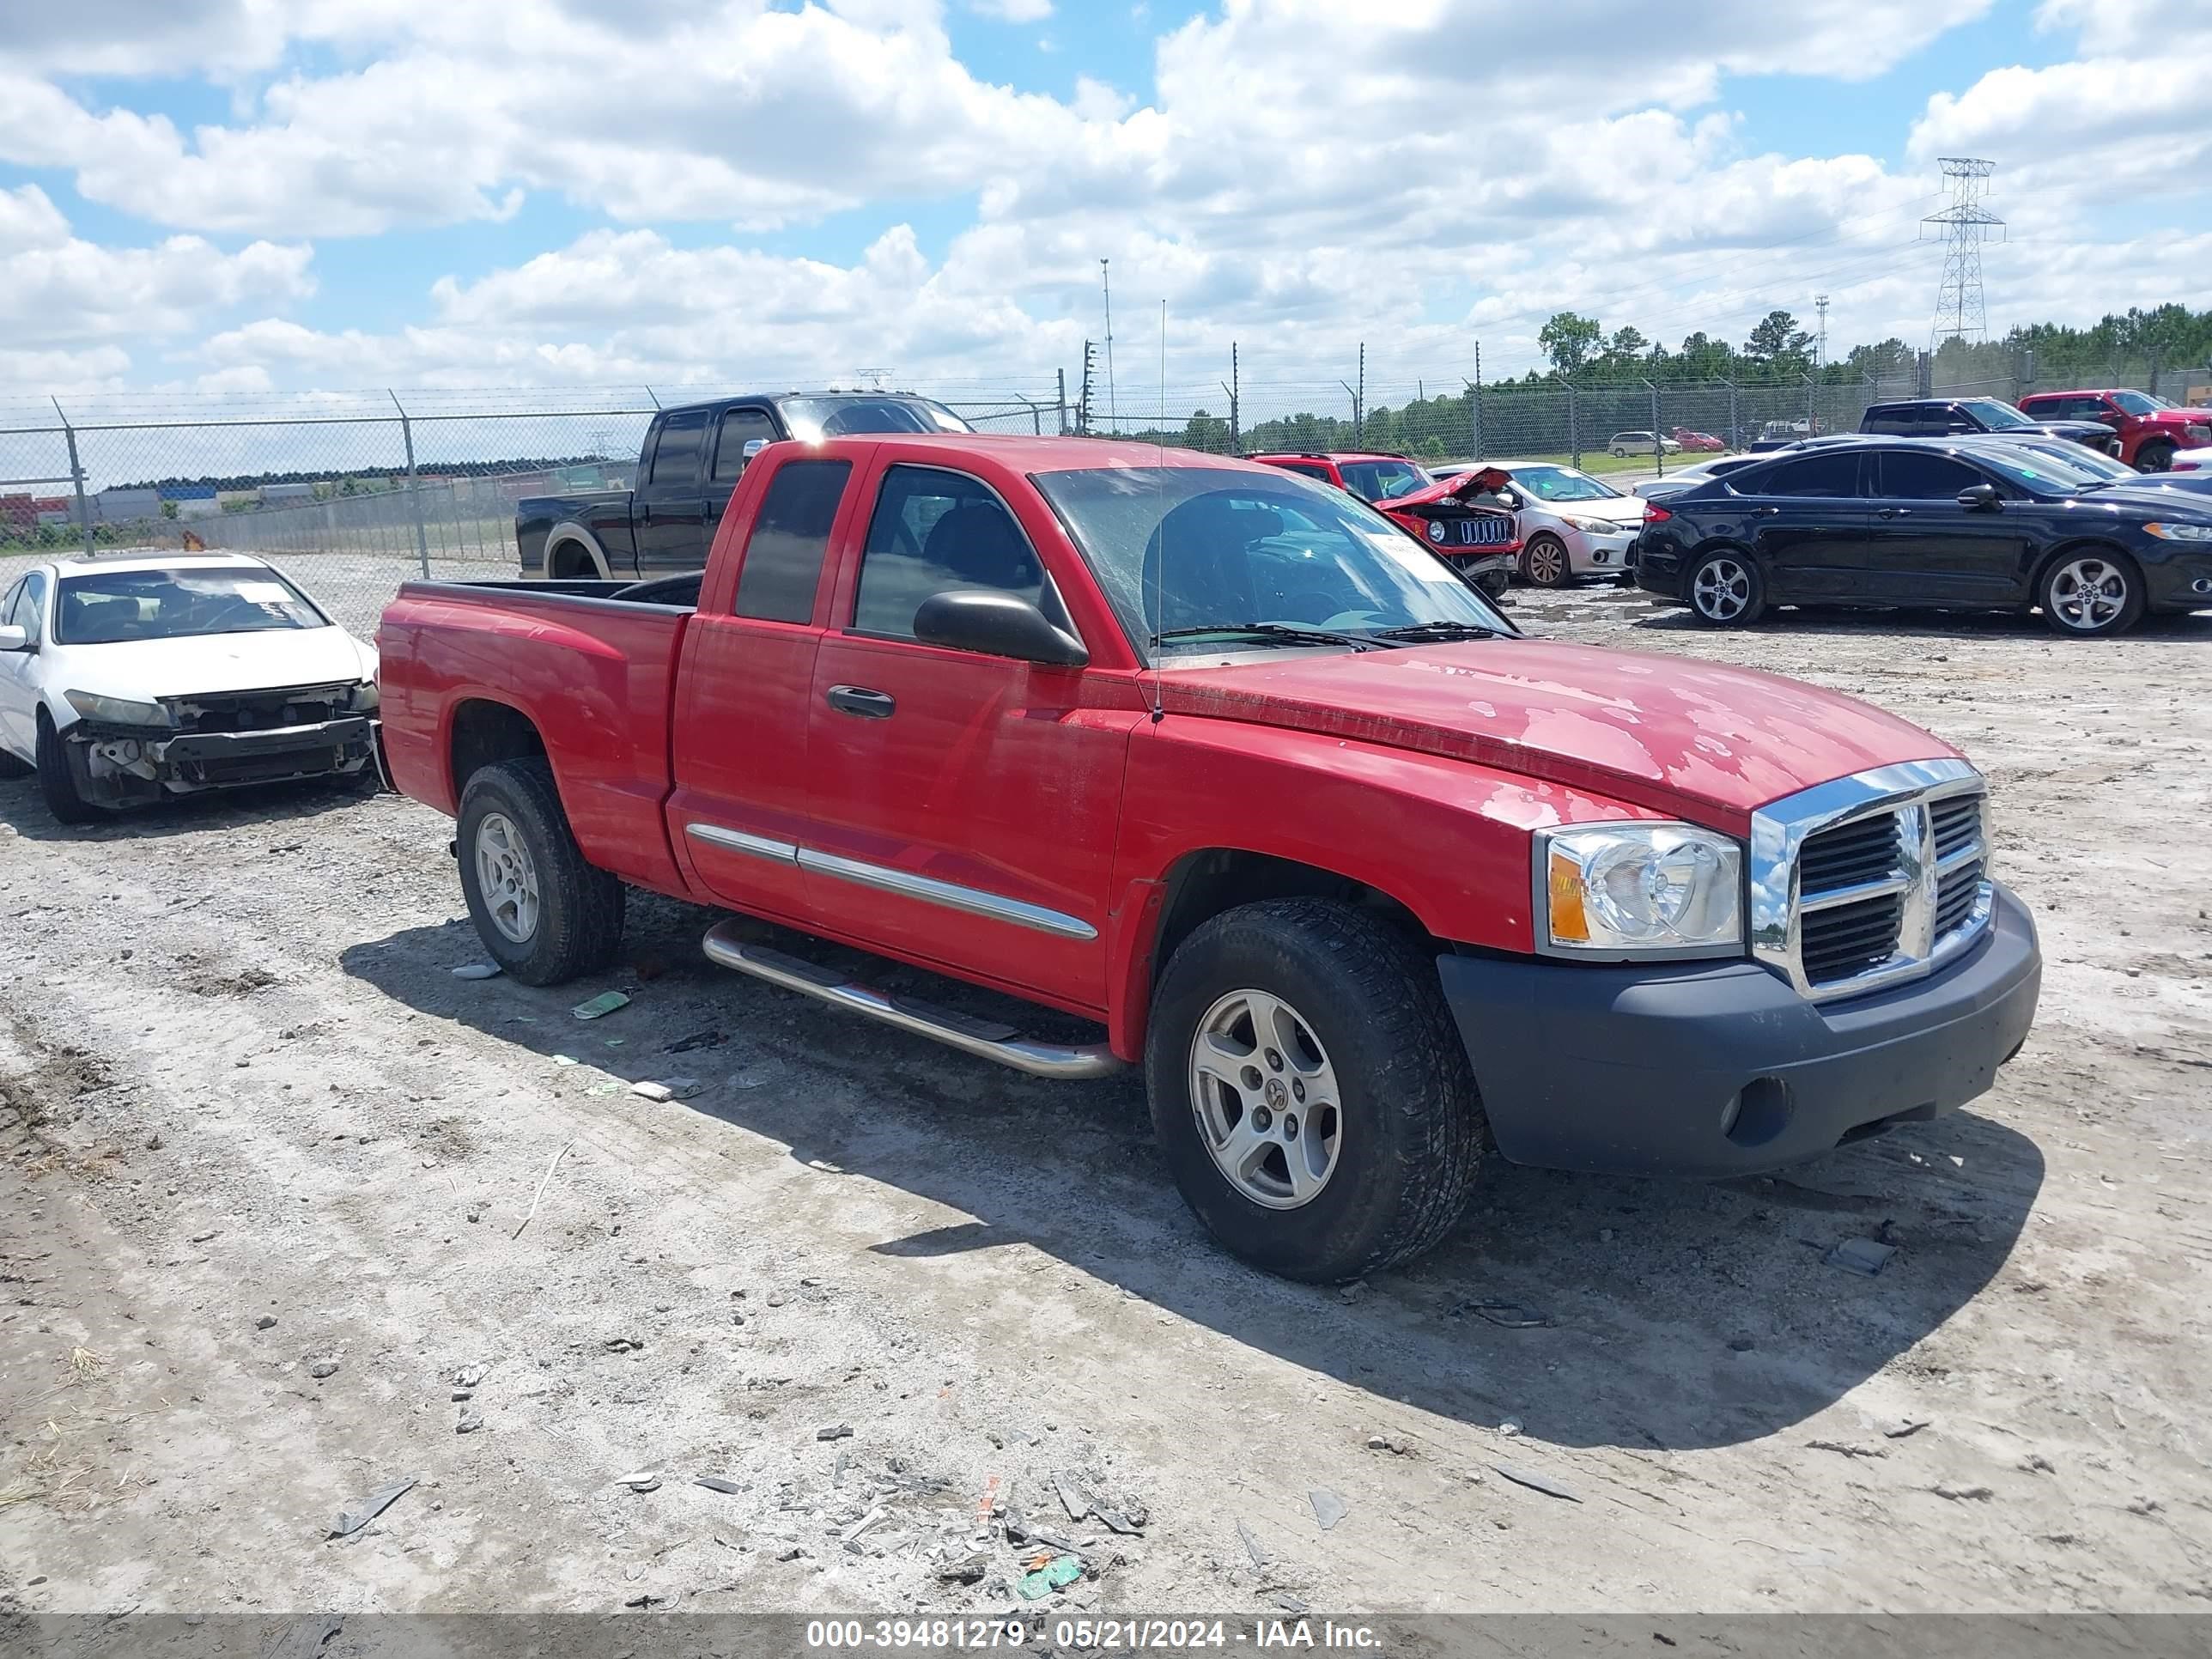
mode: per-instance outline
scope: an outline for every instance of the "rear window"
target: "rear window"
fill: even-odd
[[[798,623],[810,623],[830,535],[852,467],[844,460],[793,460],[784,463],[769,483],[744,554],[734,611],[738,617]]]
[[[1739,480],[1735,487],[1744,494],[1804,497],[1851,497],[1859,494],[1859,456],[1849,450],[1810,455],[1780,464],[1760,475]]]

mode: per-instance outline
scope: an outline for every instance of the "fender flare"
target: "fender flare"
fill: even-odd
[[[552,580],[553,556],[556,549],[563,543],[574,542],[581,546],[592,561],[600,580],[614,580],[607,556],[597,538],[586,526],[572,520],[564,520],[556,523],[549,529],[544,544],[544,580]]]

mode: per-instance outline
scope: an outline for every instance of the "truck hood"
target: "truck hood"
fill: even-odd
[[[1774,675],[1694,659],[1530,640],[1499,640],[1382,651],[1291,655],[1163,675],[1162,697],[1168,713],[1272,726],[1452,757],[1593,793],[1742,836],[1754,808],[1817,783],[1904,760],[1956,757],[1957,751],[1927,732],[1854,699]]]
[[[1495,466],[1482,466],[1468,473],[1439,481],[1422,489],[1376,504],[1387,511],[1410,506],[1449,502],[1462,505],[1471,504],[1479,495],[1493,492],[1510,483],[1509,474]]]
[[[2086,439],[2099,441],[2110,440],[2113,435],[2113,428],[2097,422],[2063,419],[2060,420],[2037,420],[2031,428],[2045,435],[2061,437],[2077,441]],[[2011,431],[2016,432],[2032,429],[2027,428],[2013,428]],[[1999,432],[1994,435],[2003,436],[2004,433]]]
[[[377,653],[335,625],[319,629],[291,629],[64,647],[60,676],[70,689],[136,700],[218,694],[374,678],[377,672]]]

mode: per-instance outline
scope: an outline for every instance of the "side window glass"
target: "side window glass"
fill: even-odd
[[[707,411],[703,410],[678,410],[664,419],[651,468],[650,483],[663,487],[680,487],[697,483],[698,466],[706,427]]]
[[[1962,490],[1987,481],[1972,468],[1949,457],[1926,453],[1898,451],[1881,453],[1879,459],[1880,495],[1886,499],[1936,501],[1953,500]]]
[[[801,623],[810,623],[830,532],[851,471],[851,463],[842,460],[791,460],[784,463],[770,481],[744,550],[734,610],[738,617]]]
[[[912,639],[915,613],[924,601],[942,592],[978,589],[1010,592],[1037,605],[1048,617],[1067,628],[1066,617],[1037,556],[1009,511],[988,488],[965,475],[914,465],[890,468],[872,518],[864,550],[852,627],[858,632]]]
[[[719,425],[711,476],[715,483],[734,483],[746,465],[745,447],[750,441],[773,442],[777,435],[772,421],[766,410],[755,408],[741,408],[726,411]]]
[[[34,643],[43,641],[42,614],[45,608],[46,579],[43,574],[35,572],[27,575],[21,584],[9,619],[13,625],[22,627]]]
[[[1835,453],[1809,456],[1779,465],[1756,483],[1741,488],[1757,495],[1807,497],[1849,497],[1857,495],[1858,458],[1856,453]]]

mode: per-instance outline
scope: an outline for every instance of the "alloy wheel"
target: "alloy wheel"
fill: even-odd
[[[1750,602],[1752,586],[1748,571],[1735,559],[1716,558],[1701,566],[1694,577],[1692,599],[1699,613],[1717,623],[1730,621],[1742,615]]]
[[[1337,1166],[1341,1143],[1340,1095],[1333,1066],[1308,1021],[1286,1002],[1270,993],[1245,988],[1224,994],[1207,1011],[1193,1040],[1189,1071],[1190,1093],[1202,1140],[1221,1173],[1241,1195],[1265,1207],[1283,1210],[1298,1208],[1319,1197]]]
[[[541,900],[536,866],[518,829],[505,815],[494,811],[485,813],[477,823],[474,849],[479,887],[486,910],[498,933],[515,944],[526,944],[535,934]]]
[[[2051,604],[2060,621],[2069,629],[2093,633],[2112,624],[2125,609],[2129,597],[2126,573],[2110,561],[2094,557],[2081,557],[2069,562],[2054,575],[2051,587]]]

